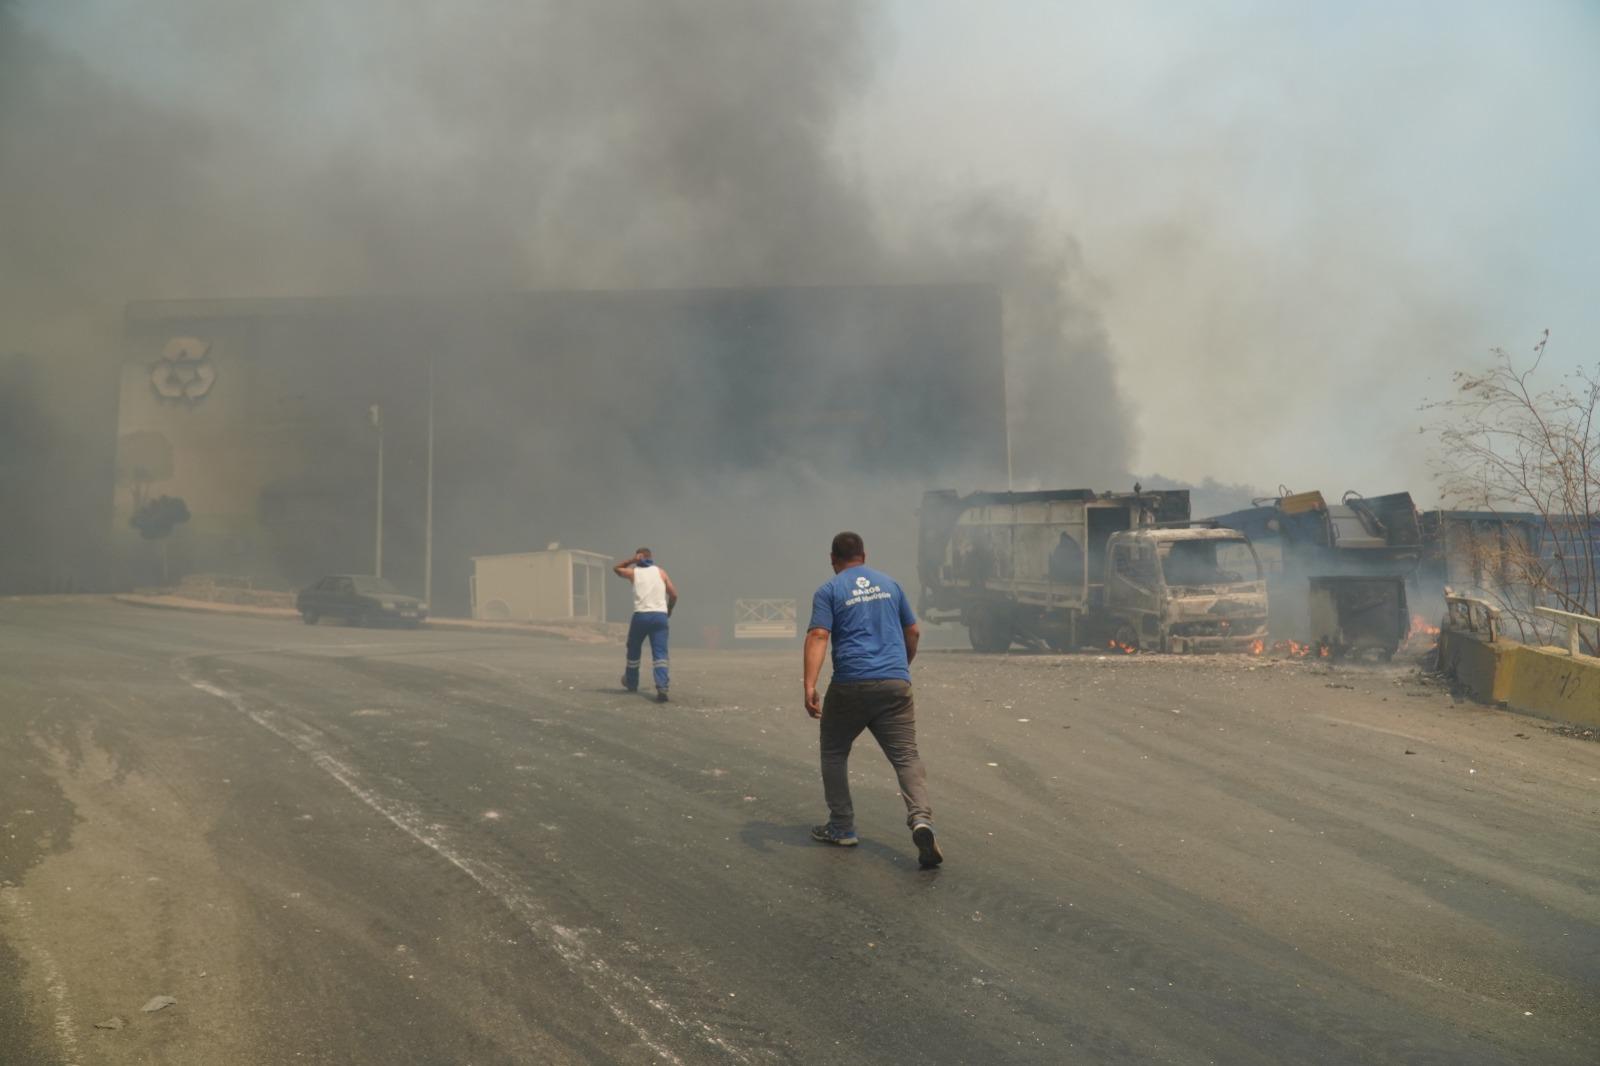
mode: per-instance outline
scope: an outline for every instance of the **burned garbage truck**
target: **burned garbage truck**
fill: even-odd
[[[1411,496],[1403,492],[1367,498],[1350,491],[1337,504],[1328,503],[1320,492],[1285,493],[1279,497],[1257,500],[1252,508],[1215,517],[1214,523],[1244,532],[1258,548],[1268,575],[1274,636],[1303,642],[1336,656],[1372,653],[1389,659],[1407,638],[1412,623],[1407,603],[1407,586],[1415,588],[1424,545],[1419,516]]]
[[[966,626],[974,650],[1000,653],[1016,643],[1073,651],[1085,645],[1135,650],[1185,652],[1246,650],[1267,633],[1267,594],[1260,566],[1248,538],[1237,530],[1195,527],[1190,521],[1187,490],[1114,493],[1077,489],[1021,492],[979,492],[964,496],[947,490],[925,492],[920,513],[919,544],[920,613],[931,623],[957,621]]]

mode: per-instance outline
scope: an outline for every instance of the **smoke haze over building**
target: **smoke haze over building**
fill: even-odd
[[[690,0],[454,5],[44,2],[0,4],[0,349],[35,361],[41,420],[26,431],[66,457],[30,483],[93,478],[109,449],[123,306],[137,299],[971,282],[1002,290],[1016,468],[1020,482],[1110,487],[1140,470],[1271,486],[1285,477],[1348,478],[1325,488],[1395,489],[1394,446],[1415,441],[1412,409],[1433,378],[1481,350],[1578,307],[1574,287],[1502,284],[1556,246],[1551,276],[1594,271],[1568,241],[1595,230],[1595,208],[1572,206],[1583,161],[1596,162],[1595,14],[1581,5],[1553,5],[1510,25],[1490,8],[1444,8],[1398,20],[1375,8],[1295,20],[1264,4],[1227,5],[1217,19],[1156,16],[1120,5],[944,5]],[[59,515],[29,516],[33,530],[93,521],[93,508],[63,506]],[[1562,216],[1570,232],[1510,225]],[[915,486],[899,486],[885,514],[907,507]],[[1472,58],[1489,41],[1505,73]],[[805,470],[798,483],[824,484],[828,471]]]
[[[1595,363],[1600,309],[1591,295],[1600,272],[1600,202],[1589,192],[1600,158],[1600,7],[1578,0],[1509,7],[1497,2],[1293,4],[1232,0],[1196,5],[1026,0],[987,5],[902,0],[890,9],[903,31],[877,81],[848,119],[846,139],[882,188],[922,202],[928,173],[1009,190],[1078,238],[1085,268],[1075,281],[1101,315],[1114,349],[1116,375],[1135,418],[1133,467],[1182,477],[1343,492],[1408,488],[1431,500],[1416,406],[1449,391],[1451,370],[1485,361],[1490,347],[1526,350],[1547,326],[1555,339],[1547,367]]]

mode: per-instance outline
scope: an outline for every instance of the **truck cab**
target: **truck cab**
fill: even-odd
[[[1106,544],[1104,616],[1111,629],[1110,644],[1124,651],[1243,651],[1267,637],[1268,604],[1265,579],[1253,546],[1242,532],[1224,528],[1163,528],[1150,526],[1113,533]]]

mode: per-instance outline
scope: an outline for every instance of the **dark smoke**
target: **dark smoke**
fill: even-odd
[[[28,504],[34,531],[106,523],[97,503],[58,507],[62,496],[108,497],[121,308],[130,299],[951,281],[990,283],[1002,288],[1018,482],[1081,485],[1126,479],[1129,414],[1116,389],[1110,344],[1084,291],[1076,245],[1008,201],[955,189],[892,238],[835,151],[839,117],[871,80],[886,38],[883,12],[857,0],[595,0],[578,3],[410,5],[164,1],[120,13],[22,0],[0,10],[0,350],[26,351],[42,366],[53,437],[35,450],[88,455],[74,482]],[[688,544],[760,507],[773,527],[825,541],[836,526],[869,526],[902,549],[911,542],[917,486],[855,486],[851,475],[789,455],[772,466],[778,489],[755,474],[697,486],[672,519],[652,508],[610,548],[631,546],[654,521]],[[868,497],[883,511],[864,521],[850,512]],[[799,524],[771,512],[786,505],[806,515]],[[627,454],[606,461],[625,472]]]
[[[1079,287],[1085,272],[1078,246],[1069,236],[1053,231],[1020,206],[993,195],[972,195],[914,234],[908,260],[936,263],[943,272],[993,282],[1005,293],[1005,336],[1013,449],[1013,470],[1018,487],[1106,487],[1126,480],[1132,445],[1132,415],[1114,380],[1112,346],[1099,317]]]

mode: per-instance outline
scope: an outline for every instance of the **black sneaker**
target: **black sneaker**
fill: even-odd
[[[812,827],[810,834],[811,838],[819,842],[846,847],[856,846],[859,842],[858,836],[853,829],[843,829],[828,823]]]
[[[628,692],[637,692],[638,688],[637,684],[630,685],[626,679],[626,676],[621,680],[621,685],[624,690]]]
[[[669,702],[668,692],[665,688],[657,689],[656,702],[661,703],[665,703]]]
[[[936,835],[932,826],[926,823],[919,823],[913,827],[912,836],[918,850],[919,864],[924,869],[936,867],[943,862],[943,856],[936,839]]]

